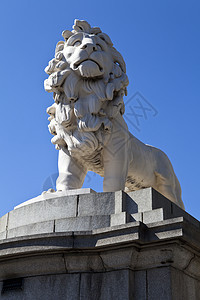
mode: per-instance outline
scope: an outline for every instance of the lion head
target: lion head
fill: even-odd
[[[97,27],[92,27],[85,21],[75,20],[74,26],[72,31],[65,30],[62,34],[65,40],[58,42],[55,52],[55,56],[49,63],[45,70],[50,77],[44,81],[45,90],[54,93],[55,104],[46,111],[50,114],[50,132],[56,136],[52,140],[53,143],[61,146],[66,145],[70,151],[77,149],[81,150],[81,155],[86,152],[96,151],[102,147],[102,142],[104,135],[112,130],[112,119],[116,117],[118,113],[124,114],[124,107],[123,96],[127,94],[128,79],[126,73],[126,66],[121,54],[114,48],[111,39]]]

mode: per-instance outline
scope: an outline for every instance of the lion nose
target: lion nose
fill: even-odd
[[[86,43],[82,45],[81,49],[85,49],[88,53],[89,54],[90,54],[94,51],[97,51],[97,46],[94,44],[90,43]]]

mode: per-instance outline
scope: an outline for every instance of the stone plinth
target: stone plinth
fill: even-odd
[[[89,190],[87,194],[76,193],[67,196],[61,195],[36,201],[32,201],[25,205],[20,205],[0,219],[0,287],[3,291],[0,298],[12,300],[31,299],[62,299],[76,300],[81,299],[117,299],[121,300],[132,299],[140,300],[169,299],[179,300],[200,299],[200,223],[195,219],[153,189],[150,188],[127,194],[121,191],[113,193],[95,193]],[[15,285],[13,280],[19,278],[23,279],[21,284]],[[9,290],[7,279],[11,279],[11,285],[14,290]]]

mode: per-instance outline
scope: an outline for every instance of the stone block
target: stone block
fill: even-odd
[[[42,194],[36,197],[26,201],[20,204],[14,208],[14,209],[37,202],[46,200],[54,198],[66,197],[67,196],[78,195],[85,194],[96,193],[95,191],[89,188],[83,188],[79,189],[76,189],[64,191],[48,192]]]
[[[8,218],[9,213],[8,215],[8,213],[6,214],[0,218],[0,233],[5,232],[7,228]]]
[[[13,260],[7,260],[3,262],[1,262],[0,267],[0,280],[5,279],[22,277],[31,276],[50,274],[61,274],[66,272],[65,262],[62,254],[49,254],[49,256],[46,252],[46,255],[41,255],[29,257],[17,258],[17,257]]]
[[[170,271],[170,267],[164,267],[162,268],[156,268],[147,270],[147,284],[148,282],[147,291],[147,299],[150,300],[161,299],[168,300],[172,300],[172,294],[171,281],[170,279],[171,275]]]
[[[13,228],[22,226],[33,223],[37,223],[57,219],[71,217],[75,217],[77,213],[77,196],[70,196],[66,197],[62,197],[33,203],[29,205],[23,206],[10,212],[9,215],[8,230]]]
[[[163,221],[164,219],[164,215],[163,208],[157,208],[159,209],[155,209],[150,211],[143,212],[143,223],[146,224],[152,223],[160,221]]]
[[[121,270],[119,271],[115,271],[100,273],[85,273],[81,274],[80,298],[80,299],[84,299],[91,300],[98,299],[105,300],[110,299],[129,300],[129,293],[130,295],[129,286],[129,278],[130,270]]]
[[[55,253],[56,251],[71,250],[74,246],[74,237],[73,232],[59,233],[61,234],[54,233],[40,234],[36,235],[13,238],[4,240],[0,240],[0,257],[10,257],[22,255],[23,256],[29,255],[33,253],[44,253],[46,250],[48,255],[49,250]],[[1,277],[1,272],[0,275]]]
[[[126,211],[130,214],[134,214],[138,213],[138,212],[143,212],[143,211],[141,208],[140,211],[139,210],[138,202],[139,202],[143,203],[144,201],[143,197],[142,196],[140,200],[138,193],[136,192],[138,191],[133,191],[135,192],[129,192],[126,194],[126,198],[125,200],[126,204],[125,205]],[[142,205],[141,203],[140,207]],[[142,193],[143,195],[143,192]]]
[[[143,270],[139,271],[135,271],[134,274],[134,294],[132,299],[139,300],[146,300],[148,299],[146,294],[147,286],[146,288],[147,282],[147,274],[146,270]],[[160,299],[155,299],[158,300]]]
[[[18,227],[10,229],[7,234],[7,238],[12,238],[21,236],[25,236],[38,234],[51,233],[54,231],[54,221],[47,221],[45,222],[35,223]]]
[[[180,271],[180,270],[173,268],[171,268],[171,272],[172,292],[172,299],[175,300],[194,300],[200,300],[200,281],[196,279],[193,277],[189,276],[183,272]]]
[[[143,222],[143,213],[134,213],[136,214],[131,214],[131,220],[134,221],[138,221]]]
[[[115,214],[119,214],[119,213],[127,211],[126,210],[126,202],[127,194],[123,191],[119,191],[115,192]]]
[[[146,224],[146,225],[150,230],[146,236],[147,239],[150,240],[158,240],[171,238],[178,237],[183,237],[184,233],[183,229],[184,225],[184,220],[182,217],[178,217],[180,218],[169,219],[162,221]]]
[[[7,231],[2,231],[4,232],[0,232],[0,240],[5,239],[6,239],[7,235]]]
[[[132,299],[136,299],[134,297],[135,290],[134,279],[134,272],[133,270],[129,270],[129,296],[128,300]]]
[[[134,213],[147,211],[152,210],[152,196],[153,198],[152,192],[152,188],[148,188],[140,190],[126,193],[129,196],[126,200],[127,202],[126,206],[128,211],[131,213]]]
[[[86,216],[103,215],[107,215],[114,214],[115,212],[115,193],[111,192],[108,192],[104,193],[98,193],[94,194],[82,195],[79,196],[78,211],[78,216]]]
[[[171,208],[171,204],[172,202],[156,191],[152,188],[146,188],[144,189],[127,193],[128,196],[126,200],[126,205],[127,211],[131,214],[133,214],[139,212],[143,212],[148,211],[159,208],[163,208],[165,212],[167,217],[172,217]]]
[[[172,257],[173,262],[173,266],[178,269],[180,270],[184,270],[188,267],[194,256],[194,255],[190,250],[183,247],[181,247],[175,246],[173,250],[173,259]]]
[[[9,213],[10,215],[8,225],[9,230],[31,224],[55,220],[66,219],[61,221],[56,221],[57,230],[75,231],[84,230],[92,230],[96,228],[101,228],[109,226],[115,226],[121,224],[126,224],[127,222],[138,221],[148,224],[155,222],[159,222],[174,217],[184,215],[185,218],[199,228],[199,222],[156,191],[151,188],[145,189],[128,193],[121,191],[106,193],[97,193],[93,192],[89,189],[73,190],[68,192],[79,193],[79,196],[64,196],[36,202],[28,205],[21,206]],[[3,216],[0,220],[0,228],[5,228],[7,220],[7,216]],[[9,236],[15,236],[14,231],[10,231]],[[67,220],[67,218],[74,218],[78,216],[77,220],[73,219]],[[103,218],[97,217],[95,220],[94,216],[104,216]],[[84,219],[78,219],[85,216],[89,217]],[[109,219],[106,215],[111,217],[111,224]],[[56,192],[51,194],[55,196]],[[3,238],[6,235],[2,234]]]
[[[196,277],[199,277],[200,279],[200,257],[194,256],[191,260],[189,264],[186,269],[187,273],[188,272],[192,275]]]
[[[99,232],[100,236],[96,242],[96,246],[117,245],[126,241],[127,242],[132,242],[143,238],[143,233],[144,229],[143,226],[144,225],[139,222],[133,222],[128,224],[115,226],[110,228],[107,228],[100,230],[97,229],[93,231],[94,234]]]
[[[126,193],[122,191],[115,192],[115,213],[125,212],[129,213],[133,217],[132,221],[136,220],[137,221],[141,221],[147,224],[153,222],[157,222],[168,219],[173,218],[179,217],[183,217],[187,220],[192,223],[197,227],[200,228],[200,222],[194,218],[175,204],[158,192],[152,188],[147,188],[140,190]]]
[[[67,272],[73,272],[71,273],[80,272],[101,272],[105,271],[105,267],[104,266],[101,258],[100,255],[95,254],[91,254],[89,255],[85,254],[85,255],[81,253],[80,255],[72,255],[68,254],[64,255],[65,259],[66,267]]]
[[[156,267],[161,267],[170,263],[173,263],[173,252],[171,248],[169,247],[165,247],[164,249],[160,248],[162,249],[158,248],[148,249],[148,251],[142,251],[141,250],[140,255],[137,256],[137,260],[135,260],[134,270],[135,269],[152,269]]]
[[[192,216],[185,211],[183,210],[175,204],[173,203],[171,203],[172,207],[172,213],[173,217],[184,217],[184,219],[185,219],[191,223],[195,226],[199,228],[200,228],[200,222]]]
[[[112,246],[120,244],[126,242],[131,242],[136,241],[143,238],[144,225],[142,223],[138,222],[132,222],[132,223],[110,227],[99,229],[95,229],[91,231],[83,232],[85,231],[75,232],[74,233],[74,240],[73,247],[76,248],[100,247],[104,247],[109,245]]]
[[[113,251],[101,252],[100,255],[102,259],[105,270],[108,271],[127,268],[131,269],[132,267],[135,268],[135,264],[138,256],[138,252],[135,248],[129,247],[131,248],[125,248],[119,249],[114,252]]]
[[[32,299],[52,299],[80,299],[118,299],[122,300],[139,299],[144,300],[149,299],[182,300],[195,299],[199,300],[200,280],[200,260],[198,254],[200,243],[199,233],[200,229],[193,220],[180,217],[163,220],[165,205],[161,208],[135,213],[130,216],[126,211],[115,214],[115,212],[126,209],[123,192],[106,193],[101,204],[96,195],[92,197],[94,201],[91,207],[90,216],[78,215],[81,198],[77,202],[74,211],[75,216],[58,219],[59,211],[65,210],[65,204],[51,200],[51,206],[56,211],[51,213],[55,219],[38,223],[24,225],[16,228],[8,228],[8,239],[0,240],[0,280],[19,277],[24,277],[24,288],[22,292],[14,291],[5,293],[0,299],[28,299],[30,293]],[[28,207],[36,206],[35,213],[44,213],[44,219],[47,217],[45,210],[48,206],[38,207],[39,202],[16,209],[15,214],[21,210],[29,214]],[[64,279],[59,279],[66,274],[73,287],[71,291],[66,290],[66,286],[59,286],[59,292],[57,282],[65,284]],[[105,211],[115,211],[106,215],[96,215],[109,198],[111,197],[112,206],[104,207]],[[142,221],[127,222],[127,217],[135,218]],[[41,277],[45,279],[42,287],[37,280]],[[31,209],[29,222],[33,221],[34,214]],[[174,210],[171,204],[173,214],[183,212]],[[75,276],[75,272],[78,276],[78,286]],[[74,284],[70,279],[75,277]],[[41,287],[40,293],[35,290]],[[78,298],[75,297],[78,288]],[[28,285],[31,278],[32,285]],[[6,223],[4,219],[3,229]],[[52,274],[58,274],[54,278]],[[5,234],[4,230],[0,234]],[[29,289],[28,295],[27,285]]]
[[[72,218],[68,218],[55,220],[55,232],[78,231],[85,231],[94,229],[99,228],[109,227],[110,225],[110,216],[108,215],[103,215],[101,216],[88,216]]]
[[[25,278],[23,284],[23,290],[12,290],[8,291],[2,295],[0,295],[0,299],[17,300],[36,300],[40,299],[45,300],[80,300],[79,292],[80,280],[80,274],[60,274],[58,275],[53,275],[41,276]]]
[[[115,226],[123,224],[125,224],[131,221],[131,217],[128,213],[124,212],[120,212],[122,213],[112,214],[111,217],[111,226]]]

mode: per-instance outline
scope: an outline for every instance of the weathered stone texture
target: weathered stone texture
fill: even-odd
[[[0,289],[2,289],[3,280],[15,278],[23,278],[23,290],[7,291],[0,295],[0,299],[10,300],[65,299],[74,300],[78,299],[123,300],[200,300],[200,250],[200,223],[191,216],[154,190],[150,188],[145,190],[127,194],[123,191],[112,193],[98,193],[52,198],[18,207],[0,219],[0,273]]]

